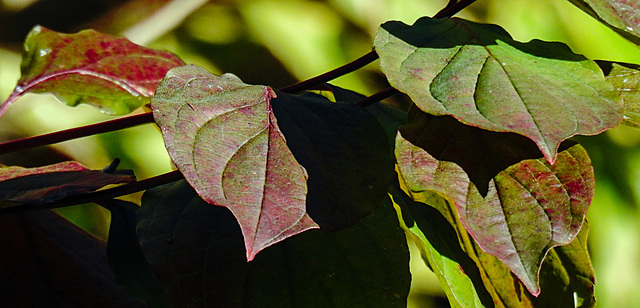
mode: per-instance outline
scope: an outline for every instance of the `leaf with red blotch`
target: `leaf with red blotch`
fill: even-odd
[[[107,261],[104,243],[90,235],[53,212],[44,210],[18,214],[8,214],[0,215],[0,271],[0,301],[3,307],[147,307],[144,303],[125,292],[119,287]]]
[[[126,39],[114,37],[91,30],[87,30],[72,34],[62,34],[40,26],[35,26],[25,40],[21,70],[22,75],[14,91],[0,107],[0,117],[9,106],[24,94],[50,92],[71,107],[83,103],[91,104],[107,114],[117,115],[129,113],[147,103],[167,71],[171,68],[185,64],[178,57],[168,52],[154,50],[134,44]]]
[[[57,164],[34,168],[10,167],[0,168],[0,208],[6,208],[16,206],[20,204],[43,204],[53,202],[69,196],[90,192],[111,184],[129,183],[135,181],[135,177],[126,172],[110,173],[94,170],[90,170],[76,162],[63,162]]]
[[[271,109],[270,100],[277,95],[267,86],[253,86],[245,84],[233,75],[216,76],[199,67],[190,65],[170,70],[158,88],[152,102],[153,113],[156,122],[161,128],[169,155],[190,184],[204,200],[211,204],[229,208],[240,224],[245,241],[248,260],[252,260],[259,251],[275,243],[306,230],[319,227],[306,213],[307,172],[296,160],[287,145]]]
[[[541,264],[548,250],[556,246],[567,244],[572,241],[580,230],[593,195],[594,187],[593,169],[586,153],[581,146],[575,145],[559,153],[556,161],[552,166],[543,159],[527,159],[513,165],[498,173],[489,183],[487,195],[482,195],[469,179],[467,173],[459,166],[453,162],[437,160],[423,149],[412,144],[398,133],[396,148],[396,155],[400,172],[410,192],[433,191],[454,202],[460,221],[484,251],[499,258],[518,277],[531,293],[536,296],[540,293],[539,272]]]

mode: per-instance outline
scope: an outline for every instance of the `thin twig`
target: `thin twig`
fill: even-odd
[[[385,89],[374,94],[356,103],[359,105],[363,107],[365,107],[399,93],[399,91],[392,87],[388,87],[390,88]]]
[[[335,69],[304,81],[281,88],[278,90],[287,93],[295,93],[313,88],[317,85],[322,84],[334,79],[352,72],[359,69],[376,60],[379,57],[375,51],[372,51],[353,61]]]
[[[153,122],[153,116],[151,112],[147,113],[131,116],[121,118],[65,130],[6,142],[0,144],[0,154],[4,154],[30,148],[47,145],[83,137],[122,129],[144,124]]]

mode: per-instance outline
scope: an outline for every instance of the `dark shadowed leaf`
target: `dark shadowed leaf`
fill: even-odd
[[[621,96],[623,100],[625,109],[623,123],[635,127],[640,127],[640,65],[624,63],[620,63],[604,61],[596,61],[603,71],[608,82],[611,83]]]
[[[186,181],[179,181],[149,190],[144,194],[142,207],[138,212],[138,233],[143,251],[176,306],[245,307],[406,307],[406,298],[409,289],[408,252],[404,236],[398,225],[395,213],[388,200],[371,214],[353,227],[335,232],[312,230],[286,239],[265,249],[251,262],[246,262],[243,238],[236,220],[226,208],[211,206],[199,198]]]
[[[550,248],[571,242],[580,229],[587,209],[591,201],[594,185],[593,171],[588,156],[582,147],[575,145],[559,153],[555,165],[550,165],[542,159],[531,159],[522,161],[498,173],[489,184],[487,195],[483,196],[470,181],[466,173],[455,163],[437,160],[422,149],[412,144],[399,135],[396,144],[396,156],[402,177],[406,182],[409,190],[415,192],[431,190],[441,194],[454,202],[459,216],[462,223],[484,251],[499,258],[517,275],[532,294],[538,295],[540,291],[538,275],[540,266],[545,255]]]
[[[69,106],[75,106],[81,103],[91,104],[105,113],[115,115],[128,113],[147,103],[167,71],[174,67],[184,65],[178,57],[168,52],[152,50],[135,44],[124,38],[114,37],[91,30],[87,30],[72,34],[64,34],[55,32],[37,25],[29,34],[25,41],[21,70],[21,76],[13,93],[0,107],[0,117],[7,108],[21,96],[27,93],[39,93],[50,92]]]
[[[125,292],[116,284],[114,276],[107,262],[104,244],[100,241],[51,211],[34,211],[20,215],[9,214],[0,216],[0,271],[0,306],[5,307],[146,307],[143,303]]]
[[[351,103],[333,103],[323,96],[308,93],[300,96],[296,96],[278,92],[278,97],[272,101],[274,113],[283,132],[287,139],[288,145],[297,161],[304,166],[309,175],[308,183],[307,212],[324,230],[339,230],[357,223],[361,219],[373,212],[386,197],[386,189],[393,178],[394,163],[392,145],[389,145],[385,130],[365,108]]]
[[[572,136],[597,134],[616,125],[622,120],[623,108],[620,97],[610,84],[605,81],[601,71],[594,62],[574,53],[564,44],[534,40],[527,43],[516,42],[501,28],[494,25],[480,24],[455,18],[449,19],[437,19],[421,18],[412,27],[396,21],[384,23],[376,36],[374,45],[380,57],[380,64],[391,85],[410,96],[417,106],[426,113],[437,115],[451,115],[465,124],[492,131],[517,133],[533,140],[549,162],[554,162],[560,142]]]
[[[640,44],[640,2],[633,0],[568,0],[572,3],[593,17],[609,27],[627,39],[636,44]]]
[[[144,301],[148,307],[171,307],[168,297],[164,292],[151,267],[145,258],[140,247],[136,233],[136,221],[135,214],[139,207],[135,204],[129,202],[113,199],[115,200],[108,200],[100,201],[100,205],[106,207],[111,212],[111,220],[107,245],[106,252],[109,264],[115,275],[117,283],[129,293]]]
[[[127,172],[109,173],[88,169],[75,162],[64,162],[58,164],[34,168],[26,168],[16,167],[0,168],[0,208],[15,206],[19,204],[43,204],[53,202],[69,196],[90,192],[111,184],[130,183],[135,181],[135,177]]]
[[[252,260],[260,250],[288,237],[319,226],[306,214],[307,173],[294,157],[288,147],[271,108],[271,99],[277,95],[267,86],[252,86],[242,83],[235,75],[216,76],[197,66],[185,66],[170,70],[158,88],[152,102],[154,118],[161,128],[169,155],[188,181],[203,199],[212,204],[229,208],[240,224],[245,240],[248,260]]]

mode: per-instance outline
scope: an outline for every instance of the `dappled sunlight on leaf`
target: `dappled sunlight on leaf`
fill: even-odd
[[[392,86],[409,95],[418,107],[425,112],[434,115],[451,115],[465,124],[492,131],[517,133],[532,139],[549,162],[554,162],[559,144],[564,140],[575,135],[593,135],[616,126],[622,119],[623,108],[620,96],[604,79],[597,65],[584,57],[573,53],[565,44],[535,40],[525,43],[516,42],[499,26],[475,23],[460,19],[437,19],[421,18],[412,27],[396,21],[383,24],[373,44],[380,57],[380,66]]]

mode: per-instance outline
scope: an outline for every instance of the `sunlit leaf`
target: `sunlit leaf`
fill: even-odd
[[[406,241],[390,202],[386,201],[372,213],[354,226],[340,231],[311,230],[286,239],[267,248],[256,256],[252,262],[246,262],[243,238],[236,220],[226,208],[211,206],[199,198],[184,180],[147,190],[143,197],[141,208],[138,212],[138,234],[144,254],[172,299],[174,306],[257,307],[405,307],[410,281]]]
[[[147,103],[167,71],[171,68],[183,65],[182,61],[176,56],[168,52],[152,50],[135,44],[124,38],[114,37],[91,30],[87,30],[72,34],[62,34],[37,25],[26,37],[21,68],[22,74],[14,91],[0,107],[0,115],[4,114],[7,108],[20,97],[27,93],[53,93],[56,97],[70,106],[75,106],[81,103],[91,104],[105,113],[115,115],[128,113]]]
[[[392,194],[394,204],[401,226],[409,238],[413,240],[420,251],[423,259],[430,267],[436,275],[452,307],[490,307],[493,301],[484,286],[477,266],[461,248],[455,231],[450,223],[435,208],[409,200],[399,188],[395,188]]]
[[[597,61],[598,65],[602,68],[608,82],[611,83],[620,94],[623,99],[625,110],[623,123],[631,126],[640,127],[640,65],[624,63],[620,63],[604,61]]]
[[[612,29],[627,39],[639,45],[640,41],[640,2],[633,0],[568,0],[572,3],[587,13]]]
[[[233,75],[216,76],[197,66],[185,66],[170,70],[158,88],[152,102],[154,118],[162,130],[166,146],[170,156],[188,181],[203,199],[209,203],[229,208],[237,219],[244,235],[248,260],[252,260],[260,250],[293,235],[319,226],[306,214],[307,172],[296,160],[288,147],[271,108],[271,99],[277,95],[267,86],[251,86],[243,83]]]
[[[147,307],[143,303],[122,290],[115,282],[115,278],[107,262],[104,243],[98,240],[53,212],[43,210],[14,215],[8,214],[0,215],[0,270],[0,286],[0,301],[3,307]]]
[[[572,52],[566,45],[536,40],[525,43],[516,42],[501,28],[494,25],[480,24],[455,18],[449,19],[437,19],[421,18],[412,27],[396,21],[384,23],[376,36],[374,46],[380,57],[380,65],[392,86],[409,95],[416,105],[425,112],[434,115],[451,115],[464,124],[499,132],[513,132],[527,137],[534,141],[549,162],[554,162],[560,142],[572,136],[596,134],[615,126],[622,120],[623,108],[620,97],[610,84],[605,81],[601,71],[594,62]]]
[[[422,149],[410,143],[399,134],[396,145],[396,155],[401,174],[408,184],[408,189],[416,192],[432,190],[441,194],[454,202],[459,216],[462,223],[484,251],[499,258],[516,274],[532,294],[538,295],[540,291],[538,275],[540,266],[545,255],[550,248],[571,242],[580,229],[587,209],[592,198],[594,181],[592,167],[584,149],[577,145],[559,153],[558,159],[553,166],[541,159],[529,159],[516,164],[497,174],[489,184],[487,195],[482,195],[469,179],[466,173],[455,163],[437,160]]]
[[[110,173],[94,170],[89,170],[76,162],[65,162],[57,164],[33,168],[12,167],[0,168],[0,208],[15,206],[19,204],[41,204],[53,202],[69,196],[90,192],[111,184],[130,183],[135,181],[135,177],[127,172]]]

